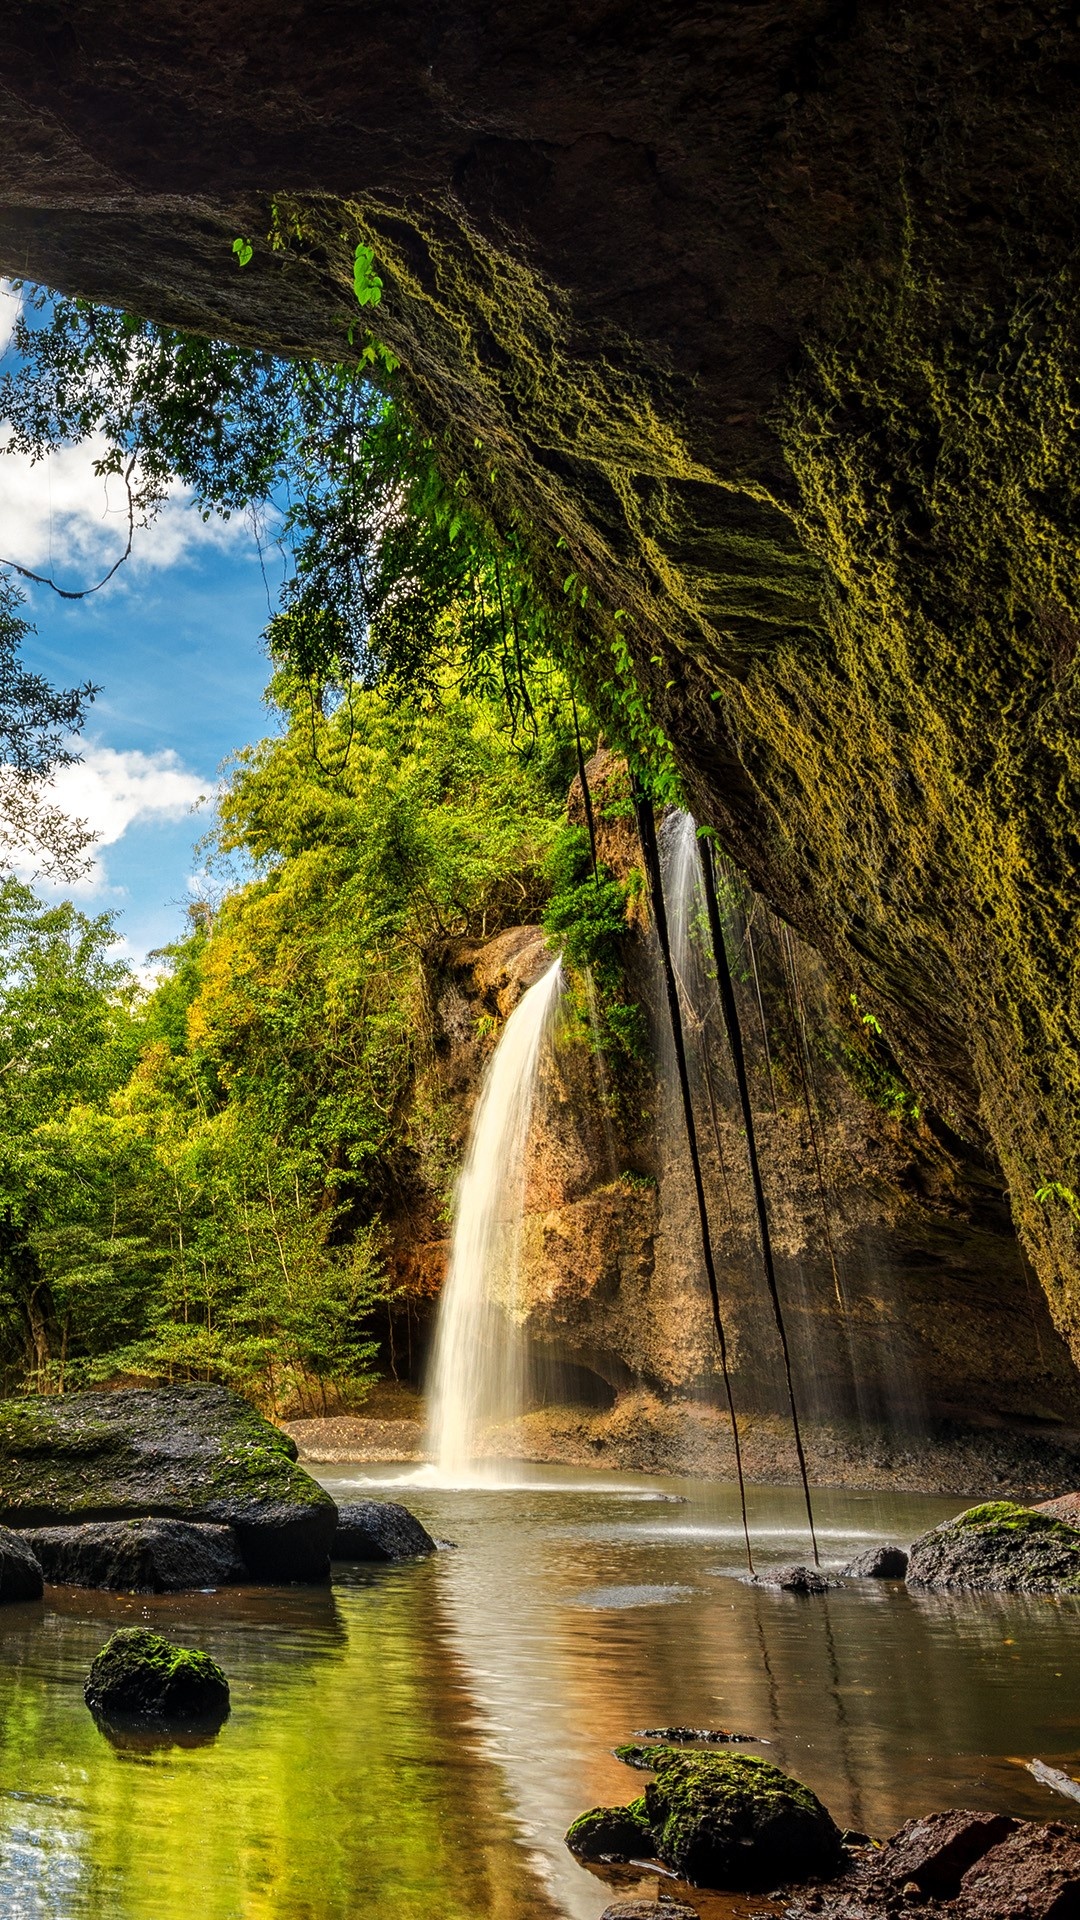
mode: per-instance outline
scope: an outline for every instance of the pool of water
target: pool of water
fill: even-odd
[[[633,1798],[643,1781],[612,1758],[610,1748],[639,1729],[673,1724],[730,1726],[768,1743],[752,1748],[808,1781],[841,1823],[880,1833],[929,1808],[958,1803],[1072,1820],[1080,1810],[1037,1784],[1021,1764],[1032,1756],[1080,1772],[1080,1602],[920,1595],[872,1582],[810,1600],[747,1586],[734,1498],[726,1487],[640,1476],[533,1469],[527,1488],[448,1491],[417,1483],[415,1469],[319,1468],[335,1497],[399,1496],[456,1549],[402,1568],[341,1569],[327,1590],[238,1589],[158,1599],[53,1591],[42,1608],[0,1608],[0,1912],[24,1920],[497,1920],[595,1920],[616,1892],[657,1891],[657,1876],[633,1870],[599,1876],[577,1865],[561,1843],[567,1822],[590,1804]],[[80,1690],[92,1657],[115,1625],[145,1623],[212,1652],[232,1681],[233,1713],[219,1735],[205,1743],[109,1742],[85,1711]],[[815,1497],[823,1559],[838,1564],[872,1542],[909,1539],[963,1502],[832,1490]],[[750,1519],[760,1563],[807,1557],[799,1494],[785,1489],[753,1489]],[[692,1897],[704,1920],[765,1911],[765,1903]]]

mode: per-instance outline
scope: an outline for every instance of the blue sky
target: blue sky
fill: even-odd
[[[92,679],[102,686],[85,729],[82,765],[58,775],[54,794],[66,810],[86,819],[99,835],[94,872],[71,893],[86,911],[115,911],[124,951],[135,963],[181,932],[203,860],[195,846],[208,827],[221,764],[232,751],[267,732],[274,724],[261,699],[268,671],[260,637],[280,581],[280,562],[271,548],[264,575],[253,530],[241,521],[204,523],[179,496],[152,527],[136,535],[134,554],[107,587],[86,601],[64,602],[42,587],[29,588],[27,614],[37,629],[24,646],[25,660],[60,685]],[[0,554],[77,587],[95,581],[122,549],[126,529],[117,498],[92,471],[93,449],[69,449],[33,468],[20,457],[0,452]],[[17,303],[0,290],[0,353],[12,326]]]

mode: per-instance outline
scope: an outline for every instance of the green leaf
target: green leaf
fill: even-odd
[[[253,248],[249,240],[243,237],[238,237],[233,242],[232,249],[241,267],[246,266],[251,260],[253,256]]]

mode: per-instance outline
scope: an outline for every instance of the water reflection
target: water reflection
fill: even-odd
[[[917,1813],[948,1804],[1000,1807],[1031,1816],[1076,1818],[1016,1764],[1033,1753],[1067,1767],[1080,1711],[1080,1676],[1069,1656],[1080,1621],[1078,1602],[915,1594],[894,1583],[863,1582],[815,1599],[749,1586],[740,1576],[740,1527],[732,1493],[723,1487],[657,1480],[655,1490],[689,1496],[683,1508],[641,1502],[641,1476],[614,1477],[577,1495],[565,1470],[529,1469],[537,1484],[498,1494],[407,1487],[406,1496],[435,1530],[454,1533],[462,1549],[439,1564],[455,1649],[474,1701],[477,1742],[504,1774],[522,1838],[558,1909],[572,1920],[595,1920],[605,1901],[594,1877],[568,1859],[560,1837],[569,1819],[591,1803],[629,1799],[640,1785],[609,1753],[638,1728],[668,1724],[723,1725],[760,1736],[766,1755],[810,1783],[842,1824],[883,1834]],[[909,1539],[964,1502],[835,1490],[816,1494],[824,1557],[837,1566],[870,1543]],[[798,1494],[781,1488],[751,1491],[755,1552],[762,1566],[804,1556],[805,1535]],[[323,1470],[328,1484],[376,1477],[344,1468]],[[385,1492],[409,1478],[408,1470],[379,1469]],[[703,1914],[720,1907],[694,1896]]]
[[[0,1608],[0,1912],[46,1920],[354,1920],[359,1911],[408,1920],[596,1920],[613,1891],[656,1890],[656,1878],[635,1870],[592,1875],[561,1845],[568,1820],[591,1803],[630,1798],[642,1784],[609,1751],[642,1727],[726,1725],[770,1743],[757,1749],[810,1782],[841,1822],[882,1833],[927,1807],[961,1803],[1071,1820],[1080,1816],[1016,1764],[1033,1756],[1075,1772],[1080,1741],[1080,1671],[1070,1656],[1080,1618],[1076,1602],[927,1595],[869,1582],[813,1599],[752,1587],[739,1578],[739,1523],[724,1488],[568,1475],[512,1492],[409,1487],[407,1498],[434,1531],[460,1541],[459,1549],[404,1568],[344,1569],[331,1590],[227,1590],[204,1596],[51,1595],[47,1605]],[[91,1659],[117,1624],[145,1624],[211,1652],[231,1678],[233,1715],[209,1744],[139,1738],[115,1748],[96,1728],[81,1693]],[[867,1541],[910,1537],[959,1503],[844,1493],[818,1495],[829,1558],[838,1563]],[[791,1559],[804,1545],[797,1494],[758,1488],[751,1504],[759,1559]],[[319,1476],[342,1493],[373,1477],[356,1468],[325,1469]],[[706,1920],[765,1909],[692,1896]],[[656,1503],[650,1492],[683,1493],[687,1506]]]

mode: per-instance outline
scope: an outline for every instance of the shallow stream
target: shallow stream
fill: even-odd
[[[1080,1601],[922,1596],[871,1581],[812,1600],[746,1586],[735,1503],[729,1488],[660,1478],[531,1469],[528,1489],[453,1492],[416,1484],[415,1469],[319,1468],[335,1497],[399,1496],[457,1549],[402,1568],[340,1568],[329,1590],[241,1589],[157,1599],[53,1591],[44,1608],[0,1608],[0,1913],[18,1920],[539,1920],[594,1920],[618,1891],[656,1893],[658,1877],[630,1870],[601,1879],[573,1862],[560,1837],[571,1818],[593,1803],[631,1799],[644,1783],[608,1751],[636,1730],[674,1724],[731,1727],[771,1743],[751,1748],[808,1781],[841,1823],[884,1834],[912,1814],[952,1803],[1072,1820],[1080,1808],[1040,1787],[1019,1763],[1033,1756],[1080,1772]],[[116,1624],[143,1622],[214,1653],[232,1680],[233,1715],[206,1745],[110,1744],[87,1714],[80,1691],[91,1658]],[[816,1495],[823,1559],[837,1565],[872,1542],[908,1539],[964,1502],[832,1490]],[[785,1489],[752,1489],[751,1521],[761,1564],[807,1557],[799,1494]],[[763,1900],[726,1901],[693,1896],[705,1920],[768,1911]]]

